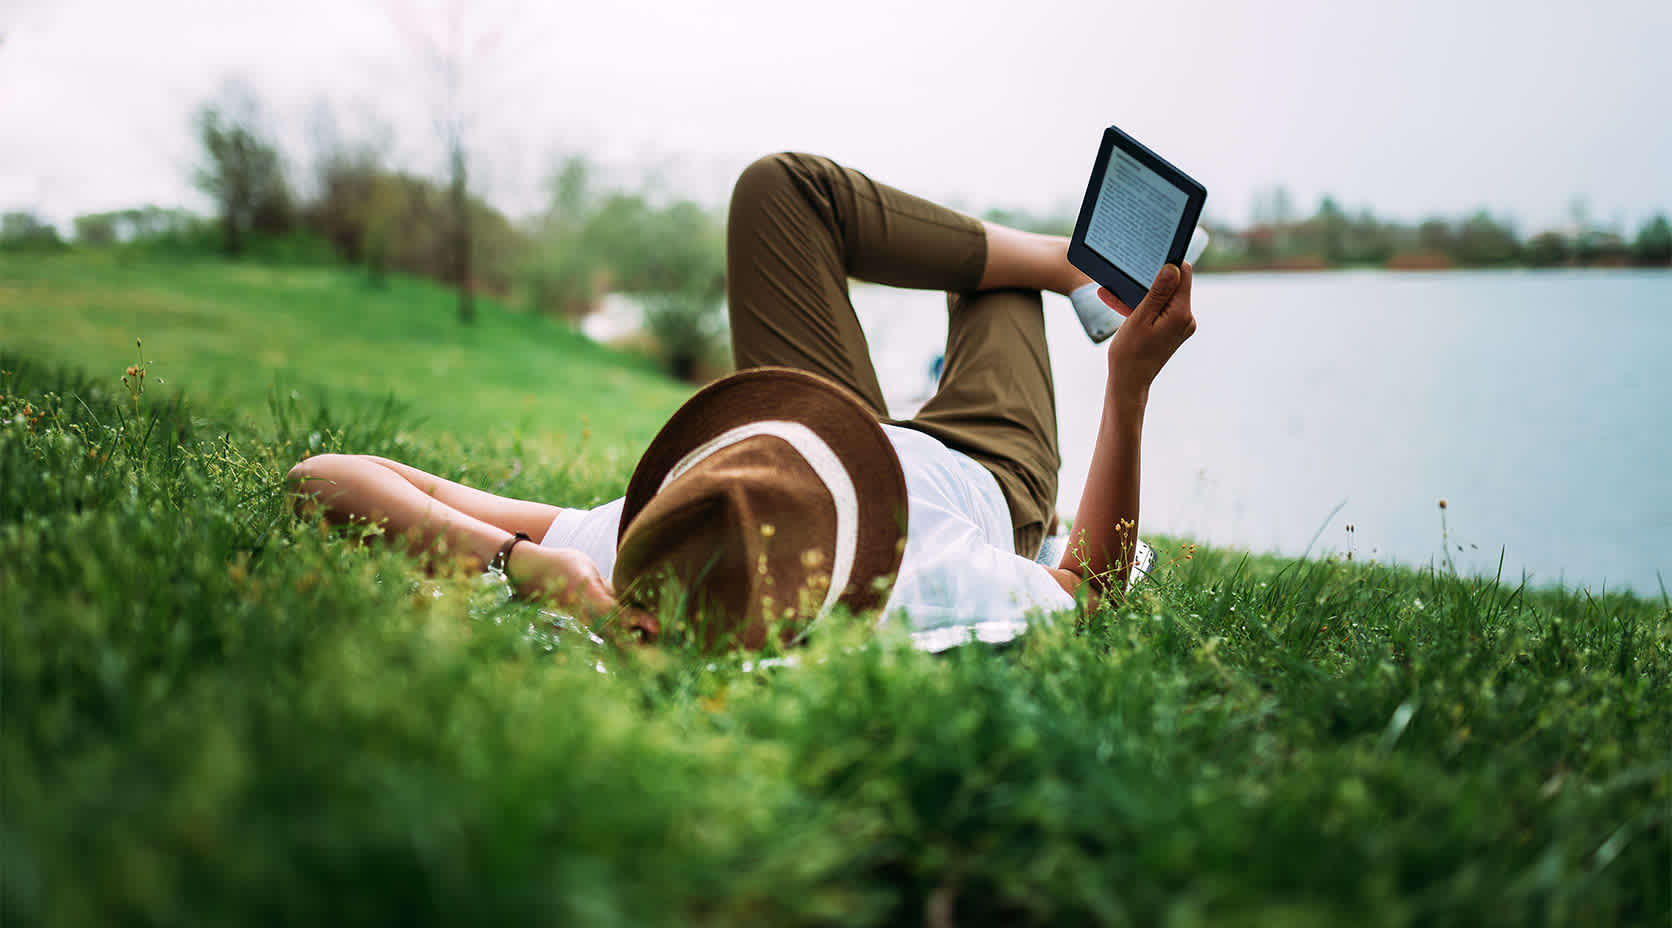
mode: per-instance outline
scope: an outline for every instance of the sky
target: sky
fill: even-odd
[[[149,203],[211,209],[189,180],[198,156],[189,123],[192,110],[238,78],[256,93],[300,180],[309,154],[309,115],[325,100],[348,136],[383,124],[395,164],[438,176],[442,169],[436,122],[445,88],[424,49],[455,35],[462,50],[459,83],[479,185],[498,206],[519,217],[540,209],[542,182],[560,154],[586,153],[629,174],[653,169],[668,185],[718,205],[735,173],[759,154],[786,149],[823,152],[882,181],[975,210],[997,205],[1072,211],[1080,199],[1103,126],[1117,124],[1206,185],[1209,217],[1242,225],[1261,193],[1281,184],[1305,213],[1326,193],[1348,208],[1404,220],[1488,210],[1528,233],[1569,223],[1577,212],[1631,236],[1655,212],[1672,210],[1672,2],[1663,0],[1238,3],[942,0],[534,2],[530,0],[0,0],[0,209],[30,209],[64,225],[75,214]]]

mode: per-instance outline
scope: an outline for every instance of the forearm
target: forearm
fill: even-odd
[[[377,464],[394,472],[428,496],[451,508],[508,531],[521,531],[538,541],[563,510],[558,506],[526,500],[503,497],[430,474],[400,462],[376,456],[363,456]]]
[[[1103,412],[1096,444],[1069,545],[1058,570],[1058,581],[1067,587],[1077,579],[1092,583],[1094,590],[1124,592],[1138,540],[1140,474],[1142,426],[1150,388],[1164,364],[1197,327],[1190,306],[1192,268],[1163,266],[1139,307],[1128,310],[1106,291],[1098,292],[1105,301],[1128,317],[1110,342]]]
[[[1070,263],[1066,256],[1069,240],[1063,237],[1027,232],[984,221],[982,225],[986,238],[986,258],[979,289],[1021,288],[1050,291],[1065,295],[1090,279]]]
[[[433,557],[444,553],[459,558],[474,567],[485,566],[507,538],[507,530],[469,514],[425,492],[400,473],[370,456],[324,455],[307,460],[290,472],[289,484],[298,499],[298,508],[321,507],[326,518],[334,523],[362,522],[380,526],[389,537],[403,540],[412,551]]]
[[[286,481],[300,513],[317,509],[332,523],[360,522],[379,526],[389,537],[403,540],[412,552],[432,561],[448,556],[475,570],[486,567],[516,532],[537,539],[560,511],[559,507],[493,496],[387,459],[359,455],[325,454],[306,459],[291,470]],[[577,549],[548,549],[537,543],[514,545],[504,569],[514,588],[522,595],[549,600],[559,607],[593,619],[617,612],[613,591],[590,556]],[[651,638],[659,631],[655,621],[641,612],[629,611],[623,622]]]
[[[1138,536],[1141,465],[1141,438],[1148,391],[1118,386],[1112,378],[1106,389],[1102,415],[1087,478],[1073,526],[1070,542],[1058,567],[1092,583],[1095,591],[1124,591]]]

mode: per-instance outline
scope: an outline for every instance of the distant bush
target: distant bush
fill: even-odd
[[[172,244],[184,248],[215,247],[217,231],[202,218],[184,209],[160,207],[148,204],[138,207],[79,216],[74,221],[78,244],[96,246],[115,244],[130,245]]]
[[[199,107],[194,121],[205,158],[193,177],[196,185],[215,200],[220,217],[223,251],[230,257],[239,257],[251,236],[284,236],[292,229],[294,208],[281,154],[266,131],[259,106],[248,91],[234,84],[223,93],[224,100]]]
[[[721,307],[725,289],[725,241],[723,217],[690,200],[661,200],[648,190],[611,189],[596,182],[596,167],[580,156],[562,161],[554,177],[550,202],[530,231],[534,242],[523,268],[524,286],[535,310],[575,319],[593,310],[606,291],[638,296],[644,309],[646,332],[655,340],[672,373],[688,380],[702,363],[715,361],[723,352],[725,322]]]
[[[1508,265],[1516,262],[1520,256],[1519,243],[1511,227],[1496,220],[1483,210],[1470,217],[1457,227],[1454,254],[1461,265],[1482,267]]]
[[[11,251],[54,251],[63,249],[65,245],[61,239],[55,226],[29,211],[11,211],[0,215],[0,250]]]
[[[182,217],[177,224],[159,231],[124,240],[119,247],[126,253],[147,258],[176,259],[190,259],[224,254],[224,245],[220,224],[212,219],[194,216],[184,211],[170,211],[180,213]]]
[[[670,373],[681,380],[694,380],[705,367],[726,366],[726,319],[719,296],[710,292],[675,292],[650,293],[642,298],[645,330],[657,343]]]
[[[76,246],[86,248],[117,248],[124,253],[153,258],[190,257],[221,253],[224,246],[220,227],[217,222],[178,208],[164,208],[149,204],[145,206],[77,216],[74,220]],[[259,244],[251,244],[252,250],[265,253]]]
[[[1571,249],[1565,237],[1557,231],[1546,231],[1529,239],[1524,249],[1523,254],[1527,264],[1533,267],[1552,267],[1566,264],[1571,259]]]
[[[75,239],[78,245],[99,247],[112,245],[117,242],[116,222],[114,216],[109,213],[80,215],[74,219]]]
[[[1617,233],[1601,229],[1587,228],[1581,232],[1574,243],[1574,254],[1579,264],[1590,266],[1594,265],[1619,266],[1627,263],[1629,256],[1629,248],[1627,242]]]
[[[347,263],[364,266],[375,281],[392,270],[448,281],[451,243],[446,239],[451,213],[448,190],[427,179],[385,168],[376,154],[366,149],[340,148],[323,154],[317,172],[314,197],[303,204],[299,219],[311,235],[327,243],[330,252]],[[526,248],[524,238],[504,214],[478,198],[471,198],[471,286],[498,294],[510,292],[520,257]]]
[[[1631,252],[1634,260],[1639,263],[1653,265],[1664,265],[1672,263],[1672,223],[1663,215],[1657,215],[1643,226],[1633,244]]]

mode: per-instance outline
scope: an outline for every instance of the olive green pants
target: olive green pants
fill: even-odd
[[[986,235],[977,220],[882,184],[822,157],[779,153],[756,161],[742,173],[732,193],[727,234],[727,286],[734,358],[738,369],[769,365],[789,366],[820,374],[854,391],[885,422],[922,431],[982,464],[994,475],[1010,507],[1016,552],[1032,558],[1052,521],[1060,462],[1053,386],[1039,291],[977,291],[986,258]],[[939,390],[911,420],[890,420],[865,337],[847,291],[850,278],[892,286],[948,291],[949,329]]]

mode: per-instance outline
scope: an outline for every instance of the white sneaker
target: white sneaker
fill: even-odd
[[[1153,548],[1141,539],[1136,542],[1132,568],[1129,573],[1127,585],[1128,591],[1138,581],[1148,576],[1154,567],[1157,557]],[[1036,563],[1053,567],[1059,564],[1068,544],[1069,536],[1066,532],[1046,537],[1035,559]]]

